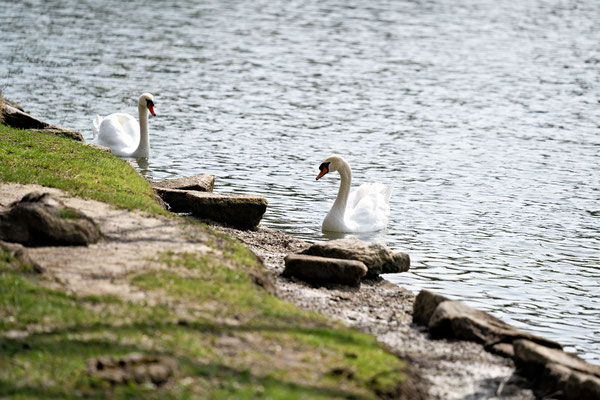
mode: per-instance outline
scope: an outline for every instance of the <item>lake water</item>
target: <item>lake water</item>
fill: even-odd
[[[150,120],[152,157],[134,165],[153,180],[207,173],[216,175],[215,191],[263,194],[270,202],[262,224],[310,241],[326,239],[319,227],[337,193],[337,173],[315,182],[321,160],[332,154],[344,155],[354,170],[353,184],[378,181],[395,184],[388,231],[358,237],[383,242],[412,256],[411,271],[386,278],[414,291],[430,289],[490,312],[517,327],[559,341],[588,361],[600,364],[600,22],[600,7],[596,0],[543,0],[505,1],[490,0],[188,1],[0,1],[0,81],[6,97],[21,102],[29,112],[45,120],[79,130],[90,139],[93,115],[124,111],[136,115],[136,98],[145,90],[155,94],[158,117]]]

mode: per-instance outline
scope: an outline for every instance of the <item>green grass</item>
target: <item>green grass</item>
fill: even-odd
[[[11,128],[0,124],[0,180],[6,182],[32,183],[61,189],[75,196],[93,199],[112,204],[120,208],[144,210],[153,213],[166,213],[154,200],[154,195],[150,184],[136,172],[134,168],[125,161],[107,152],[90,147],[66,138]]]
[[[346,328],[320,315],[304,311],[268,293],[268,276],[258,258],[238,241],[213,231],[201,224],[190,224],[189,234],[214,250],[205,254],[164,252],[156,260],[163,268],[157,271],[138,273],[128,278],[131,285],[144,292],[147,300],[132,302],[117,296],[81,296],[50,288],[52,284],[44,274],[37,274],[0,250],[0,398],[23,399],[76,399],[80,398],[153,399],[343,399],[394,398],[405,381],[405,362],[382,348],[373,337]],[[56,187],[74,195],[105,201],[123,208],[162,212],[154,202],[150,186],[129,164],[106,153],[63,138],[0,127],[0,180]],[[129,384],[111,385],[90,375],[87,369],[87,361],[100,356],[119,357],[133,352],[171,356],[177,361],[179,368],[175,376],[163,386]],[[63,218],[75,217],[69,211]]]

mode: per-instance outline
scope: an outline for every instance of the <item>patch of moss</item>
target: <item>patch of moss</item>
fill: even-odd
[[[41,133],[22,130],[0,125],[0,180],[6,182],[33,183],[64,190],[72,195],[102,201],[126,209],[138,209],[154,213],[167,214],[155,201],[153,190],[148,182],[126,161],[118,158],[113,155],[69,139]]]

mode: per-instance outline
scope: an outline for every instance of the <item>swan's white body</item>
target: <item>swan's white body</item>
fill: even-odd
[[[369,232],[381,230],[387,227],[390,212],[389,201],[392,191],[392,186],[386,186],[380,183],[366,184],[362,185],[350,193],[352,174],[349,164],[340,156],[331,156],[320,165],[321,172],[317,178],[318,179],[330,171],[338,171],[341,178],[340,186],[337,197],[331,209],[325,218],[322,225],[323,231],[340,232]]]
[[[125,113],[117,113],[111,114],[105,117],[98,115],[93,119],[93,143],[104,146],[109,147],[112,153],[118,156],[127,157],[149,157],[148,110],[154,115],[153,103],[154,99],[150,93],[145,93],[140,96],[138,103],[138,107],[139,125],[133,116]]]

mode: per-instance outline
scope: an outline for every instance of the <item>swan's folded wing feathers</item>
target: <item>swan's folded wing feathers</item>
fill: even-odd
[[[92,131],[93,137],[95,140],[98,136],[101,123],[103,120],[105,118],[99,115],[96,115],[96,116],[93,121],[93,126]]]

